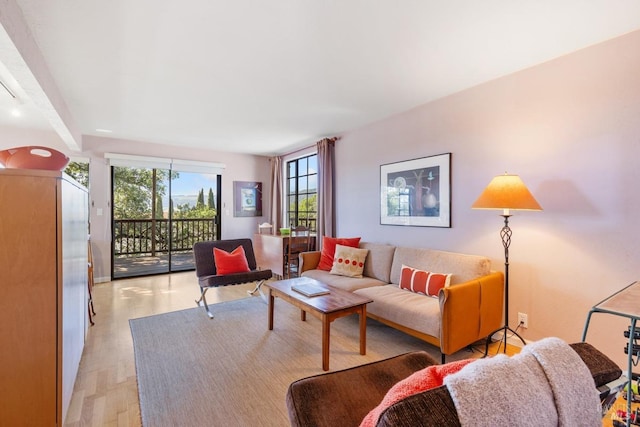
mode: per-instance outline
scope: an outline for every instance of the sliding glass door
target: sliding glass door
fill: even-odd
[[[192,248],[196,241],[217,239],[220,234],[220,223],[218,213],[221,180],[220,175],[185,172],[159,168],[137,168],[126,166],[112,166],[112,216],[113,220],[112,233],[112,277],[116,279],[129,277],[189,270],[194,268]]]
[[[171,246],[170,271],[180,271],[194,269],[193,244],[198,241],[215,240],[220,236],[218,209],[220,205],[220,175],[183,172],[175,173],[171,177],[170,214]]]

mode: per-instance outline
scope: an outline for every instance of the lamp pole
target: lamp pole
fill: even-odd
[[[525,340],[515,331],[509,327],[508,307],[509,301],[509,248],[511,241],[512,232],[509,225],[510,210],[520,210],[541,211],[542,208],[529,191],[518,175],[510,175],[505,172],[506,174],[494,177],[478,198],[472,205],[472,209],[500,209],[504,212],[500,215],[504,218],[504,225],[500,233],[504,249],[505,259],[505,279],[504,326],[494,331],[487,336],[485,352],[485,356],[487,356],[490,342],[493,335],[502,330],[503,334],[501,339],[504,343],[504,351],[506,354],[507,332],[509,331],[520,339],[525,346],[526,344]]]
[[[488,335],[485,348],[485,357],[488,353],[488,350],[491,338],[494,334],[500,331],[503,331],[503,335],[500,341],[504,343],[503,352],[504,354],[506,351],[507,337],[507,331],[509,331],[520,339],[525,346],[526,344],[525,340],[514,330],[509,327],[508,307],[509,303],[509,248],[511,241],[512,231],[509,226],[508,221],[510,216],[509,209],[504,209],[504,213],[500,216],[504,216],[504,225],[501,230],[500,234],[504,249],[505,265],[505,300],[504,304],[505,308],[504,319],[504,326],[494,331]]]
[[[509,248],[511,241],[512,230],[509,228],[508,222],[510,215],[507,209],[505,209],[505,213],[502,215],[504,218],[504,225],[501,230],[500,234],[504,249],[505,265],[505,325],[508,329],[509,321],[508,315],[509,295]]]

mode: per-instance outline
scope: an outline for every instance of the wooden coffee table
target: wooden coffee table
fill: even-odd
[[[329,371],[330,324],[333,320],[353,314],[359,314],[360,336],[360,355],[366,355],[366,304],[374,301],[369,298],[363,297],[356,294],[327,286],[318,281],[302,277],[273,282],[265,282],[263,286],[268,289],[268,329],[273,331],[275,296],[301,309],[301,320],[305,321],[307,312],[321,320],[322,324],[322,367],[324,371]],[[302,282],[306,283],[310,282],[330,290],[329,294],[312,297],[308,297],[291,289],[291,286]]]

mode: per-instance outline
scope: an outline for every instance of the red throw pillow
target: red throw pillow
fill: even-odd
[[[370,412],[361,422],[360,427],[374,427],[382,413],[386,409],[395,403],[409,396],[423,392],[443,385],[443,381],[446,376],[457,372],[475,359],[466,359],[441,365],[433,365],[418,371],[401,381],[395,384],[387,393],[380,404]]]
[[[434,297],[438,297],[440,289],[450,286],[451,274],[444,274],[436,273],[415,269],[406,265],[402,265],[399,287],[410,291]]]
[[[213,252],[214,260],[216,267],[217,274],[220,275],[235,273],[248,272],[250,271],[243,246],[239,246],[230,253],[218,248],[214,247]]]
[[[317,269],[331,271],[333,264],[336,244],[357,248],[361,239],[360,237],[350,238],[336,238],[323,236],[321,256]]]

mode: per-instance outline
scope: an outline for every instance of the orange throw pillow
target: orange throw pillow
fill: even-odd
[[[399,287],[409,291],[426,295],[433,297],[438,297],[439,290],[450,285],[451,274],[442,274],[425,271],[402,265]]]
[[[446,376],[451,374],[457,372],[475,359],[466,359],[441,365],[433,365],[418,371],[401,381],[395,384],[387,393],[380,404],[370,412],[361,422],[360,427],[374,427],[384,410],[403,399],[409,396],[430,390],[443,385],[443,381]]]
[[[215,262],[217,274],[220,275],[236,273],[248,272],[250,271],[243,246],[239,246],[230,253],[218,248],[213,249],[214,262]]]
[[[360,237],[350,238],[336,238],[323,236],[321,256],[317,269],[331,271],[333,265],[336,245],[339,244],[345,246],[357,248],[361,239]]]

